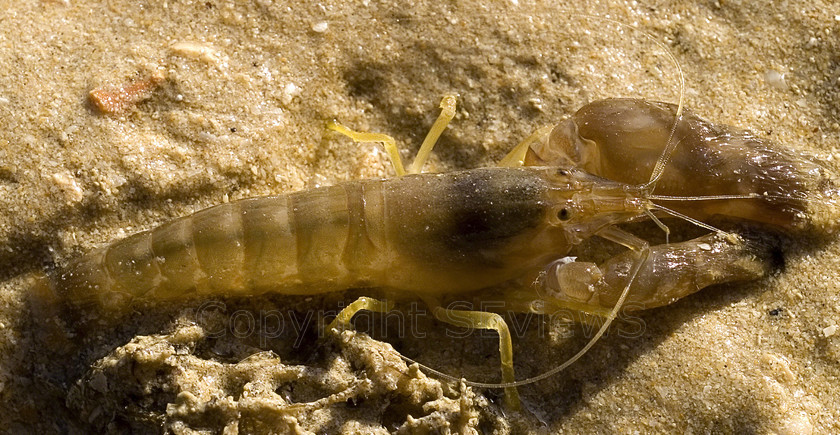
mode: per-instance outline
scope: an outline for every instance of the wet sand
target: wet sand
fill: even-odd
[[[840,246],[835,239],[782,240],[783,268],[760,282],[715,287],[640,316],[630,338],[615,329],[577,364],[557,376],[520,389],[526,412],[516,413],[504,408],[501,391],[464,388],[408,368],[386,342],[412,358],[467,379],[497,381],[498,361],[493,336],[454,337],[426,316],[418,316],[418,331],[400,335],[398,326],[377,327],[378,316],[355,322],[379,341],[354,332],[318,339],[310,310],[333,311],[360,292],[321,298],[252,297],[193,302],[140,309],[116,325],[100,326],[94,314],[76,324],[56,324],[30,305],[31,277],[96,247],[212,205],[241,198],[287,192],[353,179],[391,176],[388,158],[374,145],[358,145],[324,130],[324,121],[335,118],[356,129],[391,134],[411,157],[436,116],[442,95],[459,93],[459,111],[428,164],[434,172],[491,165],[536,128],[562,120],[588,101],[609,97],[637,97],[674,102],[677,98],[676,73],[666,57],[643,34],[573,13],[607,17],[637,26],[667,46],[685,70],[687,107],[704,118],[741,127],[797,150],[817,155],[836,171],[840,157],[840,8],[827,2],[793,1],[770,6],[729,2],[641,4],[605,1],[590,9],[567,1],[565,11],[524,1],[470,2],[441,6],[434,2],[284,3],[139,3],[114,0],[107,2],[11,2],[0,14],[0,118],[0,380],[0,419],[13,431],[157,430],[302,431],[435,431],[664,432],[830,433],[840,431],[840,290]],[[522,377],[545,372],[582,345],[584,330],[532,321],[515,345],[516,368]],[[113,113],[103,113],[89,97],[91,89],[107,93],[134,85],[137,92]],[[253,329],[272,316],[288,325],[282,332]],[[300,410],[288,404],[319,401],[319,405]],[[48,334],[54,328],[77,333],[72,337]]]

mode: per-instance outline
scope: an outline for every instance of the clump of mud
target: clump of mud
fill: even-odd
[[[371,339],[367,334],[348,330],[327,335],[316,358],[305,364],[290,364],[271,351],[250,348],[234,342],[215,342],[212,349],[206,349],[207,329],[195,323],[179,321],[171,333],[138,336],[95,362],[71,388],[67,396],[67,406],[78,412],[82,420],[98,431],[119,432],[226,433],[327,433],[364,431],[370,433],[427,433],[436,432],[473,433],[502,430],[507,425],[501,417],[489,411],[487,399],[468,388],[438,381],[423,374],[416,365],[408,366],[390,345]]]

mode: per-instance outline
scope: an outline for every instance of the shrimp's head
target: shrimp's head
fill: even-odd
[[[573,246],[594,235],[607,226],[639,220],[649,216],[649,210],[656,208],[645,196],[644,188],[616,182],[596,176],[575,168],[551,168],[549,172],[550,192],[548,221],[550,225],[561,228],[565,234],[566,241]]]

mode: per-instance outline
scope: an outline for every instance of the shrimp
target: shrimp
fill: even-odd
[[[504,319],[495,312],[452,310],[444,306],[458,300],[503,301],[505,311],[550,314],[566,308],[604,316],[607,320],[587,347],[551,374],[573,362],[602,335],[623,305],[646,308],[667,304],[711,284],[759,278],[768,270],[760,248],[736,236],[716,233],[682,243],[654,246],[615,225],[648,219],[664,208],[651,201],[648,186],[615,181],[589,173],[573,165],[520,166],[485,168],[439,174],[419,174],[423,161],[454,114],[455,96],[446,96],[441,104],[443,110],[406,175],[391,179],[354,181],[290,194],[246,199],[213,207],[120,240],[77,259],[41,282],[38,294],[72,307],[98,311],[105,317],[120,317],[136,302],[161,302],[224,296],[251,296],[270,292],[287,295],[311,295],[353,288],[378,288],[391,299],[422,299],[439,321],[477,329],[493,329],[499,333],[503,384],[466,383],[470,385],[505,387],[509,405],[518,408],[517,386],[534,380],[515,381],[510,333]],[[602,264],[565,261],[565,257],[573,247],[595,235],[630,249]],[[355,132],[335,123],[329,127],[355,140],[384,142],[399,175],[404,172],[394,140],[387,136]],[[342,327],[358,310],[388,311],[392,304],[364,297],[341,312],[331,326]],[[672,273],[658,273],[664,267]]]

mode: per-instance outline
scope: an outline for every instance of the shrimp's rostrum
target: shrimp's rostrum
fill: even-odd
[[[758,278],[767,271],[766,247],[722,231],[684,242],[654,246],[616,226],[673,212],[655,203],[655,198],[672,201],[674,196],[691,197],[671,208],[698,220],[719,214],[793,229],[809,211],[798,198],[829,186],[807,163],[762,147],[764,160],[754,158],[755,147],[739,145],[745,138],[719,135],[710,142],[701,122],[691,117],[677,128],[679,144],[671,161],[679,169],[666,171],[659,185],[668,198],[651,194],[657,183],[647,178],[668,140],[667,105],[608,100],[588,106],[538,143],[532,144],[523,166],[511,164],[513,157],[502,161],[509,166],[438,174],[411,174],[389,179],[356,181],[284,195],[247,199],[220,205],[123,239],[82,257],[41,282],[43,287],[70,306],[99,308],[106,316],[123,314],[136,301],[162,301],[221,296],[246,296],[271,292],[290,295],[307,295],[356,288],[379,288],[390,298],[423,299],[438,320],[457,325],[495,330],[499,333],[503,380],[512,406],[517,404],[510,337],[503,318],[494,313],[448,310],[445,303],[462,300],[503,302],[502,311],[548,313],[571,309],[607,317],[598,338],[623,305],[637,310],[665,305],[712,284]],[[598,264],[564,258],[574,246],[596,235],[630,250]],[[445,97],[442,114],[408,172],[417,172],[441,131],[454,115],[454,97]],[[399,173],[403,168],[391,137],[358,133],[333,123],[331,128],[359,141],[384,141]],[[362,300],[347,309],[387,309],[388,305]],[[724,179],[705,190],[696,186],[698,178]],[[645,127],[647,136],[635,137],[625,126]],[[615,163],[621,159],[635,163],[630,171]],[[753,194],[755,190],[768,195],[719,196],[734,194]],[[730,166],[712,164],[716,156]],[[354,311],[338,315],[344,323]],[[732,179],[730,169],[746,175]],[[711,195],[711,201],[693,201]]]

